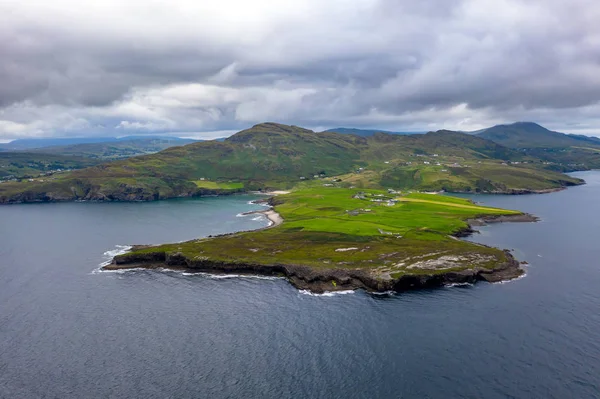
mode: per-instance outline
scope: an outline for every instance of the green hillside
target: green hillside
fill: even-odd
[[[546,167],[548,169],[565,172],[570,171],[600,168],[600,139],[581,135],[566,134],[549,130],[537,124],[529,122],[518,122],[510,125],[498,125],[478,132],[477,136],[490,140],[510,148],[517,149],[524,155],[539,159],[548,163]]]
[[[596,146],[600,148],[600,143],[597,139],[590,137],[578,135],[570,135],[549,130],[535,123],[529,122],[519,122],[507,125],[497,125],[477,133],[477,136],[490,140],[510,148],[551,148],[577,146]]]
[[[79,199],[96,200],[150,200],[183,196],[224,193],[261,189],[288,188],[305,184],[353,184],[378,188],[480,192],[522,192],[553,189],[581,181],[553,171],[545,170],[543,161],[477,136],[448,131],[441,131],[418,135],[392,135],[381,133],[366,137],[328,132],[317,133],[303,128],[273,123],[264,123],[242,131],[223,141],[201,142],[167,149],[158,153],[111,162],[47,179],[22,182],[11,182],[0,184],[0,202],[22,202]],[[341,183],[328,179],[340,175]]]
[[[491,141],[478,137],[452,131],[442,130],[420,135],[409,135],[403,136],[378,133],[368,138],[369,147],[362,152],[362,157],[369,161],[375,161],[385,158],[391,159],[398,158],[405,158],[416,155],[435,155],[449,157],[457,157],[465,159],[492,159],[501,160],[522,159],[522,154]]]

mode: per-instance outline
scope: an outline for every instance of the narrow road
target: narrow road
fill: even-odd
[[[491,209],[496,209],[505,213],[516,213],[518,212],[504,210],[504,209],[484,207],[479,206],[475,205],[471,205],[459,204],[450,202],[429,200],[420,199],[403,197],[397,197],[396,200],[402,202],[412,202],[427,203],[446,206],[482,211],[488,211]]]

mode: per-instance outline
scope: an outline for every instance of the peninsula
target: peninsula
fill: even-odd
[[[432,194],[409,193],[405,194],[393,191],[349,189],[332,185],[300,189],[287,194],[270,197],[269,202],[274,209],[267,211],[272,224],[271,228],[204,238],[181,243],[152,246],[135,246],[130,253],[117,256],[104,269],[155,268],[188,269],[202,272],[271,275],[286,277],[295,287],[318,293],[361,288],[372,292],[395,291],[439,286],[452,283],[473,283],[480,280],[494,282],[516,278],[524,274],[519,264],[508,251],[456,239],[472,231],[467,221],[476,219],[478,223],[500,221],[535,221],[535,217],[520,212],[479,206],[463,199]]]
[[[493,282],[518,277],[524,272],[509,252],[457,239],[472,232],[470,225],[503,221],[534,221],[534,217],[519,212],[479,206],[462,199],[423,192],[493,193],[512,194],[545,193],[584,183],[566,172],[600,167],[600,139],[562,134],[529,122],[501,125],[470,133],[442,130],[421,134],[400,134],[352,129],[318,132],[299,127],[267,122],[241,131],[222,141],[199,142],[169,148],[157,153],[97,164],[97,160],[79,159],[91,150],[53,154],[53,162],[67,162],[75,168],[92,162],[90,167],[22,179],[35,170],[44,170],[50,159],[37,154],[9,154],[3,156],[3,168],[14,177],[0,180],[0,204],[61,201],[150,201],[170,198],[231,194],[256,191],[291,190],[270,199],[271,209],[266,216],[273,222],[271,228],[158,246],[135,246],[130,253],[115,257],[107,269],[162,267],[191,269],[220,273],[246,273],[284,276],[297,287],[317,292],[363,288],[370,291],[400,290],[482,280]]]

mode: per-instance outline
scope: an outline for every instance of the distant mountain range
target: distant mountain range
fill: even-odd
[[[40,139],[25,139],[17,140],[0,146],[0,180],[28,178],[59,171],[85,168],[103,162],[156,153],[171,147],[189,144],[198,141],[171,137],[147,136],[128,136],[120,138],[113,137]]]
[[[173,143],[173,145],[182,145],[194,142],[199,140],[185,139],[176,137],[162,136],[125,136],[120,138],[114,137],[97,137],[75,138],[38,138],[20,139],[14,140],[8,143],[0,144],[0,151],[20,151],[45,148],[50,147],[63,147],[76,145],[97,144],[102,143],[106,144],[111,143],[136,142],[151,143]]]
[[[19,153],[26,152],[31,153],[60,155],[70,157],[80,157],[103,160],[116,160],[141,155],[155,153],[174,146],[180,146],[199,141],[174,137],[142,136],[129,136],[120,138],[110,137],[90,138],[26,139],[16,140],[7,144],[0,145],[0,152],[5,154],[14,152]]]

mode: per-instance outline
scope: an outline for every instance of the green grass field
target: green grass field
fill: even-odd
[[[410,194],[400,196],[379,190],[364,190],[333,187],[314,187],[300,190],[274,198],[275,209],[284,219],[284,223],[274,228],[141,249],[133,253],[165,252],[170,253],[180,252],[189,259],[206,259],[229,263],[246,263],[268,265],[282,264],[303,265],[319,268],[367,268],[377,276],[394,278],[408,274],[439,273],[473,267],[490,268],[506,260],[506,254],[500,250],[459,240],[451,235],[467,227],[466,219],[486,215],[503,215],[520,214],[520,212],[479,206],[460,198],[427,194]]]
[[[230,190],[240,189],[244,188],[243,183],[239,182],[219,182],[203,180],[197,180],[193,182],[199,188],[211,189]]]

